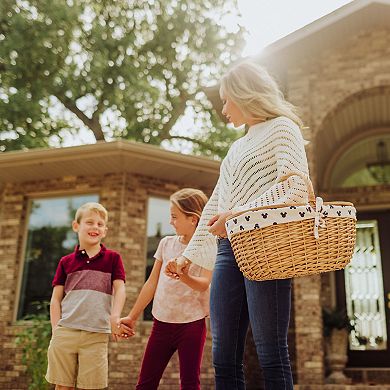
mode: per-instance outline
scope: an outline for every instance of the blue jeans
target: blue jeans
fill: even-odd
[[[219,239],[217,257],[211,285],[210,310],[212,339],[213,343],[213,362],[215,373],[215,390],[240,390],[245,389],[245,381],[243,367],[243,360],[246,334],[250,323],[258,357],[264,376],[266,390],[293,390],[293,384],[287,344],[287,335],[289,322],[291,302],[291,280],[250,281],[244,278],[237,265],[230,243],[228,239]]]

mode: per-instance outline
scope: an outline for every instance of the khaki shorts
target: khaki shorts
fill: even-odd
[[[102,389],[108,387],[108,344],[109,334],[91,332],[59,326],[54,329],[48,350],[48,369],[45,378],[50,383],[70,387],[76,386],[81,389]]]

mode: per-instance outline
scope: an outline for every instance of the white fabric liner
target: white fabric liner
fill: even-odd
[[[326,219],[330,217],[335,218],[351,218],[356,220],[356,210],[353,206],[330,204],[323,204],[323,199],[317,196],[315,209],[309,204],[305,205],[301,205],[281,207],[274,207],[258,210],[250,210],[240,215],[226,221],[226,228],[229,238],[238,233],[259,229],[273,225],[310,219],[314,219],[314,228],[313,233],[315,238],[319,238],[321,228],[326,227]]]

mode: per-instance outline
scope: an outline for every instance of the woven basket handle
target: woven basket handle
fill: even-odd
[[[296,171],[297,172],[291,172],[279,178],[278,182],[286,181],[289,177],[294,176],[299,176],[305,183],[307,188],[308,194],[308,199],[310,203],[315,203],[316,199],[312,183],[308,175],[304,174],[300,172]]]

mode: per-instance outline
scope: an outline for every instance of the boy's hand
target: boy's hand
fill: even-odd
[[[121,336],[121,331],[120,318],[116,316],[115,317],[111,316],[110,318],[111,328],[111,332],[112,340],[116,342],[120,340]]]
[[[120,326],[120,334],[122,338],[126,338],[131,337],[135,335],[136,321],[136,320],[131,318],[128,316],[120,318],[119,322]]]

